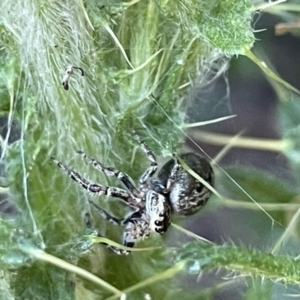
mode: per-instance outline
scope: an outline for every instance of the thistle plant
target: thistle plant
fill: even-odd
[[[256,8],[247,0],[218,0],[214,1],[196,0],[69,1],[0,0],[0,79],[1,119],[5,125],[1,133],[1,172],[2,176],[1,195],[9,212],[3,210],[0,225],[1,244],[0,248],[2,273],[0,299],[166,299],[183,294],[188,299],[199,299],[195,276],[193,289],[186,288],[180,281],[185,276],[201,275],[205,270],[224,268],[245,278],[262,278],[299,285],[298,262],[296,258],[235,245],[231,241],[218,245],[202,240],[187,230],[183,234],[196,240],[170,245],[158,236],[143,242],[128,256],[116,256],[99,242],[119,246],[121,230],[110,225],[89,209],[88,200],[91,196],[76,186],[49,161],[52,155],[81,172],[87,178],[107,186],[117,185],[113,180],[87,167],[76,155],[76,150],[82,150],[109,166],[113,166],[137,179],[145,168],[145,155],[137,149],[130,132],[134,127],[158,157],[168,157],[182,147],[189,119],[189,112],[193,110],[202,111],[202,107],[194,107],[194,87],[205,87],[225,70],[231,57],[245,54],[256,63],[270,76],[281,95],[292,94],[298,101],[297,91],[271,72],[251,51],[255,39],[251,23]],[[126,209],[116,200],[100,197],[93,200],[117,216],[124,215]],[[286,151],[289,158],[288,145],[293,144],[294,151],[299,151],[293,135],[294,123],[287,133],[289,143],[280,144],[280,151]],[[215,196],[209,201],[229,206],[234,204],[214,189]],[[90,227],[98,229],[103,237],[94,237],[86,226],[86,216],[92,216]],[[258,208],[261,213],[269,214],[262,206],[248,199],[250,206]],[[175,224],[168,231],[179,231],[180,227]],[[295,196],[295,191],[284,189],[289,195]],[[69,75],[65,73],[70,66],[75,67]],[[284,102],[285,109],[291,110],[290,103]],[[237,194],[242,191],[238,185],[234,185]],[[273,214],[270,220],[278,222]],[[67,79],[68,86],[62,84]]]

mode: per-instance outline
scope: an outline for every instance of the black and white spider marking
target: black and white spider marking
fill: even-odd
[[[122,219],[118,219],[114,217],[90,200],[88,201],[96,211],[104,218],[114,224],[124,226],[123,239],[123,245],[127,247],[134,247],[135,243],[149,236],[154,232],[162,234],[167,230],[170,224],[171,213],[185,215],[189,215],[196,212],[205,205],[211,194],[211,191],[183,169],[175,157],[166,163],[162,168],[156,178],[152,178],[157,169],[157,164],[155,156],[143,140],[135,133],[133,135],[143,149],[151,163],[150,167],[147,168],[140,178],[138,187],[136,187],[132,179],[127,174],[123,173],[112,167],[105,167],[101,163],[90,157],[82,151],[77,151],[83,158],[95,168],[109,176],[114,176],[120,180],[127,189],[127,190],[114,187],[108,187],[98,184],[89,182],[80,175],[52,157],[52,161],[65,172],[76,182],[91,193],[100,195],[103,194],[117,198],[122,200],[134,209],[134,212]],[[179,156],[189,165],[189,167],[207,182],[211,185],[213,184],[213,171],[208,161],[202,157],[192,153],[187,153]],[[127,254],[130,252],[111,246],[108,247],[118,254]]]

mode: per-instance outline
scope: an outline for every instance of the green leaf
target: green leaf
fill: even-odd
[[[218,179],[218,183],[222,185],[222,187],[225,191],[225,195],[231,198],[242,201],[251,201],[244,191],[247,191],[258,203],[290,203],[297,194],[297,188],[288,181],[281,178],[273,173],[249,166],[238,165],[240,166],[233,166],[226,168],[227,175],[222,172],[219,173]]]
[[[285,100],[279,103],[279,113],[281,129],[284,140],[286,140],[288,146],[284,149],[284,153],[288,159],[290,163],[291,167],[294,172],[295,179],[300,183],[300,120],[299,116],[300,112],[300,96],[292,92],[290,92],[281,88],[277,87],[278,94],[280,98]]]
[[[285,256],[277,256],[269,253],[265,253],[255,249],[248,249],[241,247],[226,245],[204,244],[198,241],[194,241],[185,245],[176,252],[175,262],[179,262],[186,261],[186,272],[193,274],[200,274],[204,270],[217,268],[221,267],[236,271],[245,276],[251,276],[255,278],[264,278],[274,280],[279,280],[283,283],[289,283],[300,284],[300,261],[296,258]]]

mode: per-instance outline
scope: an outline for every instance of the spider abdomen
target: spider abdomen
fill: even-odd
[[[174,213],[182,215],[190,215],[195,213],[205,205],[211,195],[211,191],[180,166],[178,171],[176,173],[174,181],[168,194],[168,199]],[[209,162],[204,158],[193,153],[185,153],[180,156],[190,168],[211,185],[213,185],[213,170]],[[157,178],[160,183],[165,186],[170,175],[171,171],[176,162],[172,159],[165,164],[160,171]]]

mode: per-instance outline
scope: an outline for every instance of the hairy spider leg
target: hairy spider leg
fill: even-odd
[[[166,184],[166,186],[163,192],[166,193],[168,193],[170,191],[173,184],[176,178],[176,175],[179,170],[181,167],[181,165],[179,164],[175,154],[173,154],[173,158],[175,162],[172,168]]]
[[[153,153],[148,146],[140,137],[134,130],[133,132],[133,136],[138,142],[141,146],[143,150],[146,154],[151,163],[150,167],[147,168],[147,169],[142,175],[139,180],[139,183],[142,185],[146,183],[155,173],[157,169],[157,163],[155,155]]]
[[[115,225],[117,225],[122,226],[124,222],[125,218],[121,219],[116,218],[111,215],[92,201],[90,200],[88,200],[89,202],[92,206],[97,212],[100,215],[106,220]]]
[[[143,196],[140,191],[136,188],[133,182],[133,181],[129,175],[118,170],[112,167],[107,167],[103,166],[100,162],[90,157],[85,153],[82,151],[77,151],[78,155],[79,154],[89,163],[96,169],[101,171],[107,175],[108,176],[114,176],[120,180],[127,188],[132,194],[134,198],[135,196],[137,199],[132,198],[131,200],[137,200],[131,204],[133,205],[137,205],[140,201],[139,201],[142,197]]]
[[[115,225],[124,226],[125,226],[125,228],[123,236],[123,245],[127,247],[133,248],[135,244],[139,237],[134,235],[138,232],[141,225],[143,224],[147,224],[140,216],[136,217],[135,215],[139,215],[139,211],[134,212],[130,215],[125,218],[120,219],[116,218],[108,213],[103,209],[93,202],[93,201],[89,200],[89,202],[96,211],[106,220]],[[103,244],[107,245],[108,248],[114,252],[119,255],[126,255],[130,253],[130,251],[121,249],[120,248],[103,243]],[[148,225],[145,226],[148,227]]]
[[[129,194],[125,190],[113,187],[107,187],[97,184],[92,183],[83,178],[81,175],[74,171],[69,168],[57,160],[53,157],[51,157],[51,160],[60,168],[66,173],[70,176],[69,177],[79,184],[85,189],[92,193],[98,194],[99,195],[103,194],[124,200],[126,203],[130,204],[130,200],[131,198]]]
[[[116,218],[111,215],[108,213],[103,209],[94,203],[93,201],[89,200],[89,202],[96,211],[106,220],[115,225],[125,225],[123,224],[126,219],[125,218],[121,219]],[[106,245],[107,247],[115,253],[119,255],[126,255],[130,253],[129,251],[121,249],[111,245],[109,245],[106,243],[100,243]],[[99,234],[97,234],[97,236],[102,236]]]

